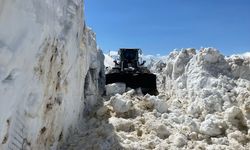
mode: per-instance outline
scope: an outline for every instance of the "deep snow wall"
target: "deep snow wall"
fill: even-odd
[[[57,144],[64,140],[70,131],[77,130],[77,123],[82,117],[85,111],[91,108],[97,101],[99,93],[101,93],[103,88],[103,55],[97,48],[95,40],[95,34],[85,26],[83,12],[83,0],[24,0],[20,1],[10,0],[1,0],[0,3],[0,149],[45,149],[56,148]]]

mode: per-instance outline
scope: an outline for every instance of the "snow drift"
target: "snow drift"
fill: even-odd
[[[42,149],[55,148],[57,144],[63,141],[70,131],[77,130],[77,122],[83,118],[84,111],[88,111],[97,101],[98,95],[102,92],[103,86],[103,61],[104,57],[101,52],[97,50],[94,33],[85,26],[83,14],[83,2],[80,0],[55,0],[51,1],[35,0],[23,0],[21,1],[5,0],[0,2],[0,115],[0,149]]]

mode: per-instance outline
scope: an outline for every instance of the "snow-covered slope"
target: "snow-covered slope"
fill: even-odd
[[[47,149],[50,147],[56,147],[57,143],[63,141],[70,131],[77,130],[77,122],[82,119],[83,111],[88,111],[97,100],[98,94],[102,92],[103,88],[103,55],[96,47],[95,36],[93,32],[87,28],[84,23],[83,8],[83,2],[80,0],[55,0],[51,1],[37,0],[24,0],[20,1],[8,0],[0,1],[0,149]]]

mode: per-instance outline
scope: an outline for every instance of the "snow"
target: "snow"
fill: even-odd
[[[106,95],[110,96],[114,95],[118,93],[121,94],[125,92],[126,88],[126,84],[124,83],[120,83],[119,82],[115,83],[109,84],[105,86],[106,91]]]
[[[1,1],[0,6],[0,107],[0,149],[44,149],[55,148],[57,144],[64,141],[69,134],[71,130],[77,130],[79,121],[83,118],[84,111],[88,111],[104,88],[103,83],[103,77],[104,73],[103,68],[103,54],[96,48],[95,34],[85,26],[84,22],[82,1],[76,0],[37,1],[31,0],[25,0],[21,1]]]
[[[217,50],[213,48],[203,48],[199,51],[194,49],[189,48],[173,52],[166,56],[153,62],[151,66],[151,71],[157,74],[158,89],[160,92],[159,96],[142,95],[139,89],[131,90],[127,89],[122,92],[102,97],[105,104],[92,111],[90,116],[85,121],[88,125],[83,127],[82,132],[74,134],[70,139],[77,142],[69,142],[63,145],[64,149],[129,149],[207,149],[211,150],[218,149],[249,149],[250,145],[249,141],[250,135],[250,81],[247,75],[249,70],[249,60],[243,57],[239,62],[238,57],[225,57]],[[237,74],[239,67],[244,67],[244,72]],[[116,86],[115,84],[110,87],[105,87],[109,90]]]
[[[169,138],[173,139],[174,143],[175,146],[178,147],[184,147],[182,146],[186,145],[187,141],[187,137],[182,134],[178,134],[178,133],[174,135]]]
[[[214,115],[208,114],[205,119],[206,120],[202,122],[200,128],[200,132],[206,135],[211,136],[217,136],[221,134],[223,134],[223,130],[226,130],[224,129],[225,123],[226,122],[224,122],[218,117]]]
[[[247,53],[243,53],[242,56],[245,57],[250,57],[250,52],[245,52]]]
[[[217,49],[211,48],[203,48],[199,50],[189,48],[178,51],[174,51],[167,56],[155,60],[150,67],[151,71],[157,74],[157,85],[160,92],[158,96],[147,95],[143,96],[135,91],[129,91],[110,98],[105,96],[105,113],[109,120],[108,122],[114,126],[114,133],[118,136],[115,141],[119,141],[120,145],[125,149],[249,149],[250,145],[249,141],[250,131],[250,108],[250,81],[248,73],[250,71],[248,58],[241,58],[234,56],[228,58],[223,56]],[[125,104],[132,103],[128,105]]]
[[[114,67],[114,62],[112,61],[114,61],[112,57],[106,54],[103,55],[105,56],[104,65],[107,67]]]
[[[168,110],[168,106],[165,100],[163,100],[155,96],[146,95],[145,97],[145,101],[147,101],[147,103],[151,103],[149,104],[153,106],[151,107],[154,107],[158,112],[162,113],[166,113]]]
[[[0,1],[0,125],[0,149],[133,149],[229,149],[250,149],[250,66],[249,51],[244,54],[226,57],[214,48],[202,48],[198,50],[191,48],[185,48],[171,52],[168,56],[162,56],[142,55],[143,60],[147,60],[146,66],[157,75],[157,84],[160,94],[156,96],[142,95],[141,89],[127,89],[123,83],[116,83],[104,86],[104,67],[114,67],[113,58],[117,57],[117,52],[111,50],[110,55],[104,55],[97,47],[94,33],[84,24],[83,7],[82,0],[68,0],[42,1],[24,0],[22,1]]]
[[[249,58],[250,56],[250,52],[249,51],[241,54],[234,54],[229,57],[236,57]]]
[[[110,101],[111,105],[116,113],[123,113],[127,112],[132,108],[133,104],[131,100],[123,98],[121,95],[118,94],[116,95],[112,97],[111,97]]]

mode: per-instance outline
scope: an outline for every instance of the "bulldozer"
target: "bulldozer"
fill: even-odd
[[[125,83],[127,88],[128,87],[134,89],[141,88],[143,94],[158,95],[158,93],[156,83],[156,75],[150,72],[148,68],[143,66],[145,65],[146,61],[142,61],[142,59],[140,56],[142,53],[141,49],[137,48],[120,48],[118,52],[118,56],[119,55],[117,60],[114,60],[115,66],[110,70],[106,74],[106,85],[109,84],[118,82]]]

